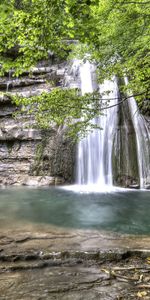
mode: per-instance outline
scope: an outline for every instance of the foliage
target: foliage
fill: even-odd
[[[70,3],[69,14],[75,22],[74,26],[80,34],[79,39],[83,43],[88,45],[87,48],[94,60],[98,62],[99,66],[99,81],[103,82],[105,78],[112,78],[113,75],[117,75],[120,77],[126,76],[130,79],[128,89],[133,91],[135,94],[140,93],[144,94],[145,99],[149,97],[150,79],[149,51],[150,47],[150,1],[139,0],[137,1],[110,0],[92,1],[87,1],[84,5],[84,11],[80,14],[80,18],[78,23],[76,12],[77,14],[80,4],[77,9],[75,3],[80,1],[74,1],[74,6],[70,0],[66,1]],[[83,55],[81,46],[79,52]],[[139,99],[143,101],[143,96]]]
[[[60,0],[4,0],[0,5],[0,50],[1,72],[2,75],[10,69],[14,69],[14,75],[19,75],[25,70],[36,64],[40,59],[47,58],[49,50],[62,57],[66,57],[71,49],[73,54],[80,57],[85,57],[86,53],[90,53],[90,59],[97,62],[99,71],[98,76],[100,82],[110,78],[115,74],[121,78],[125,76],[129,77],[129,82],[128,86],[122,86],[123,92],[131,91],[135,94],[142,95],[137,98],[139,102],[149,98],[149,84],[150,70],[149,66],[150,26],[150,1],[141,0]],[[41,118],[39,113],[38,119],[39,123],[44,122],[43,114],[46,118],[59,124],[64,122],[70,124],[68,120],[77,119],[84,114],[84,121],[78,121],[75,127],[80,127],[89,124],[89,119],[93,117],[96,113],[87,102],[88,97],[91,104],[92,96],[79,97],[76,91],[61,91],[57,89],[49,95],[43,94],[42,97],[30,98],[30,106],[33,107],[37,102],[37,107],[41,112]],[[67,40],[78,40],[78,45],[70,43]],[[28,103],[29,105],[29,100],[21,99],[23,104]],[[53,116],[49,113],[53,111]]]
[[[67,126],[69,130],[68,135],[75,139],[78,138],[78,134],[80,131],[80,137],[85,135],[88,132],[86,131],[96,127],[98,127],[90,121],[95,117],[98,117],[100,113],[99,98],[100,100],[98,93],[96,92],[92,94],[86,94],[82,97],[77,89],[68,89],[55,88],[49,93],[43,93],[39,96],[35,96],[28,98],[23,98],[16,96],[12,96],[13,101],[19,106],[21,106],[21,112],[32,115],[33,114],[35,115],[38,126],[43,128],[47,128],[51,125],[55,125],[59,126],[63,125]]]
[[[17,1],[17,5],[15,5],[16,1],[15,0],[5,1],[2,5],[0,5],[0,52],[1,56],[0,58],[2,66],[1,73],[2,74],[10,69],[14,69],[17,76],[41,59],[48,57],[48,51],[50,50],[60,56],[66,55],[65,50],[67,46],[62,40],[63,36],[63,29],[62,24],[64,12],[63,7],[63,0],[27,0]],[[14,49],[16,56],[12,55]]]

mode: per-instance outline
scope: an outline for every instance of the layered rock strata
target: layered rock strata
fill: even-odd
[[[74,156],[74,145],[65,135],[65,130],[66,129],[54,126],[48,130],[41,130],[36,128],[33,116],[27,117],[27,115],[14,117],[14,113],[18,110],[11,100],[11,94],[18,94],[24,97],[29,97],[33,95],[38,95],[45,91],[50,91],[55,86],[61,85],[62,83],[65,72],[65,64],[58,65],[53,65],[50,67],[45,67],[41,66],[32,70],[32,76],[26,73],[20,79],[14,79],[10,78],[10,75],[0,80],[0,185],[21,185],[42,185],[59,184],[72,181],[73,176]]]

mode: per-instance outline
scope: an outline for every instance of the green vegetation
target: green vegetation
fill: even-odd
[[[131,91],[135,95],[140,104],[150,96],[149,87],[150,68],[149,63],[150,35],[150,1],[142,0],[82,0],[4,0],[0,5],[0,49],[1,75],[3,75],[11,69],[14,69],[14,75],[18,75],[35,64],[40,60],[48,57],[49,50],[53,52],[60,57],[65,58],[69,57],[70,53],[81,58],[85,57],[86,53],[90,53],[90,59],[98,64],[98,77],[100,82],[110,78],[114,75],[121,77],[127,76],[129,79],[129,83],[127,87],[122,87],[123,91]],[[38,120],[43,127],[47,121],[55,121],[59,124],[64,122],[66,118],[68,124],[71,124],[73,118],[78,119],[82,110],[84,113],[80,116],[86,116],[85,122],[77,122],[75,131],[79,130],[85,125],[89,125],[89,122],[97,112],[95,108],[91,110],[92,95],[87,102],[87,97],[80,97],[78,91],[63,91],[58,89],[49,95],[44,94],[36,98],[30,99],[31,105],[36,102],[40,110]],[[79,44],[68,43],[68,40],[77,40]],[[25,98],[19,101],[25,102]]]
[[[11,97],[17,105],[22,107],[21,109],[21,113],[34,114],[38,125],[43,128],[49,128],[50,124],[59,126],[63,125],[67,125],[69,129],[69,135],[73,137],[77,137],[77,135],[80,131],[80,136],[84,136],[86,134],[87,128],[89,125],[89,130],[98,126],[91,123],[91,121],[94,117],[99,116],[101,109],[99,105],[100,95],[96,92],[92,94],[87,94],[82,97],[77,89],[68,89],[55,88],[49,93],[44,93],[39,96],[34,96],[30,98],[23,98],[16,96]]]

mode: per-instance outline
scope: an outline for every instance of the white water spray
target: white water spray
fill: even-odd
[[[96,185],[96,188],[100,190],[106,190],[111,189],[113,184],[112,167],[112,158],[113,138],[116,126],[117,120],[117,107],[115,106],[108,109],[104,109],[104,115],[97,118],[93,120],[93,123],[99,126],[102,130],[98,129],[94,129],[88,136],[80,141],[78,145],[77,158],[77,184],[82,185],[88,185],[89,187],[92,185]],[[94,71],[93,65],[91,65],[88,61],[80,65],[81,90],[83,95],[87,93],[93,92],[95,83],[93,79],[94,77],[93,73]],[[117,103],[118,93],[118,89],[117,84],[115,79],[111,81],[106,81],[100,88],[100,93],[104,93],[106,91],[110,91],[109,95],[103,97],[109,99],[111,107]],[[106,107],[106,102],[107,101],[103,100],[103,106]]]

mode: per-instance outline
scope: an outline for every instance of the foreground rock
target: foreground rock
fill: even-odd
[[[46,261],[42,264],[32,261],[27,268],[27,263],[21,263],[16,267],[11,266],[8,273],[5,272],[5,267],[1,268],[0,281],[1,299],[19,300],[30,299],[55,299],[62,300],[71,299],[82,300],[101,299],[105,300],[114,299],[140,299],[140,295],[144,300],[149,299],[150,295],[150,278],[149,274],[150,270],[147,266],[144,260],[139,257],[133,257],[132,259],[117,261],[109,261],[104,263],[100,261],[96,262],[92,260],[88,261],[76,260],[64,260],[60,261],[52,260]]]
[[[0,236],[0,300],[26,300],[30,299],[71,300],[95,300],[100,299],[107,300],[111,299],[116,300],[140,299],[138,295],[143,295],[143,299],[148,300],[150,296],[150,267],[149,263],[150,249],[150,238],[145,236],[138,237],[125,235],[115,234],[93,230],[71,230],[42,224],[30,223],[26,224],[21,221],[20,223],[5,224],[1,221]]]
[[[150,299],[150,268],[149,261],[150,251],[148,248],[150,242],[150,238],[121,237],[112,235],[108,236],[101,233],[89,231],[64,231],[52,228],[48,233],[42,233],[42,227],[40,232],[26,232],[5,230],[1,230],[0,245],[0,299],[19,300],[36,299],[65,300],[69,299],[84,300],[94,300],[101,299],[105,300],[130,299]],[[145,245],[145,250],[140,249]]]

